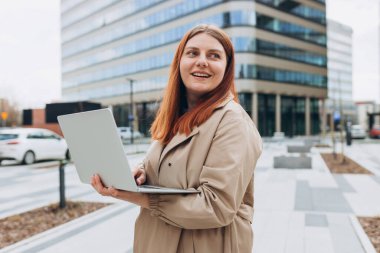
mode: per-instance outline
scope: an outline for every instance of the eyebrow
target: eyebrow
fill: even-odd
[[[222,54],[223,52],[223,51],[216,49],[211,49],[207,51],[210,51],[217,52]],[[184,49],[194,49],[199,50],[199,48],[195,47],[187,47]]]

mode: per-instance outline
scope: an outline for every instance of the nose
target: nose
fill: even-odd
[[[196,64],[196,66],[201,67],[207,67],[208,65],[207,59],[205,55],[201,54],[198,58]]]

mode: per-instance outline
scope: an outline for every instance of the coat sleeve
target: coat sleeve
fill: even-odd
[[[175,195],[158,195],[150,194],[149,198],[151,213],[152,216],[157,216],[165,222],[178,227],[188,229],[202,229],[222,227],[230,224],[238,211],[247,188],[252,177],[256,163],[261,153],[262,147],[261,139],[256,128],[250,119],[244,118],[241,113],[227,111],[218,126],[200,175],[200,179],[199,194]]]

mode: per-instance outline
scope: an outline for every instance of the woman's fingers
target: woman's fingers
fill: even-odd
[[[111,196],[112,194],[110,190],[110,188],[104,187],[104,186],[99,175],[97,174],[95,174],[91,179],[91,184],[96,191],[100,194],[104,196]]]
[[[137,184],[137,185],[141,185],[141,184],[145,183],[146,177],[146,175],[145,170],[144,170],[140,168],[137,168],[133,170],[133,173],[135,180]]]

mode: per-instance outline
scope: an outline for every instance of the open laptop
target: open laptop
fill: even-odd
[[[137,186],[129,165],[123,146],[121,139],[117,131],[117,127],[112,113],[110,109],[95,110],[58,116],[58,121],[69,148],[70,153],[80,179],[84,183],[90,184],[92,175],[99,174],[105,186],[112,186],[117,189],[134,192],[169,194],[175,194],[198,193],[197,189],[179,189],[145,185]]]

